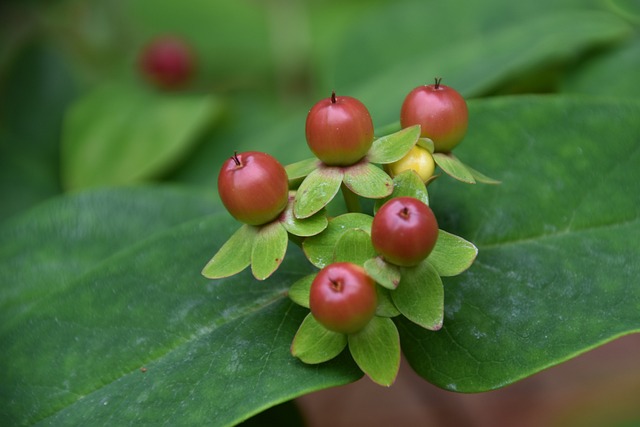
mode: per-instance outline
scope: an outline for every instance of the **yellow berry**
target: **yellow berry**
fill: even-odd
[[[404,157],[397,161],[387,165],[387,172],[393,177],[407,170],[411,169],[417,172],[421,179],[425,182],[432,176],[435,170],[435,163],[433,157],[429,151],[421,146],[415,145]]]

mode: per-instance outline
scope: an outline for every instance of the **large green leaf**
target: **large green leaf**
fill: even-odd
[[[74,425],[120,425],[169,423],[173,425],[232,425],[268,407],[313,390],[353,381],[361,375],[353,363],[343,358],[311,368],[292,357],[288,349],[306,310],[287,300],[286,287],[312,269],[299,250],[288,255],[280,271],[264,283],[254,280],[249,270],[227,279],[208,281],[199,272],[212,253],[237,227],[237,222],[226,213],[202,216],[211,200],[196,200],[191,192],[151,190],[122,190],[61,198],[1,227],[0,268],[3,272],[0,293],[0,371],[4,372],[0,388],[0,425],[44,423]]]
[[[52,201],[0,225],[0,370],[0,424],[159,424],[234,424],[272,405],[311,391],[353,381],[361,375],[348,354],[313,367],[300,363],[288,351],[307,310],[287,300],[287,286],[315,270],[293,244],[278,271],[263,283],[255,280],[248,269],[236,276],[211,282],[200,275],[201,268],[239,226],[228,214],[206,215],[218,209],[210,196],[178,189],[139,188],[77,194]],[[445,311],[443,329],[434,333],[396,317],[404,355],[418,373],[441,387],[461,391],[479,391],[504,386],[627,333],[640,331],[639,246],[633,237],[640,234],[639,148],[640,103],[553,97],[526,97],[470,101],[470,132],[458,155],[503,183],[497,186],[470,186],[444,176],[429,186],[430,202],[442,228],[476,244],[480,252],[472,268],[458,277],[444,277]]]
[[[444,278],[445,312],[443,331],[427,332],[405,320],[399,323],[404,353],[415,370],[431,382],[447,389],[468,392],[481,391],[504,386],[625,334],[640,331],[640,262],[640,245],[635,236],[640,236],[640,121],[640,102],[601,102],[579,98],[526,97],[513,99],[504,98],[470,104],[471,131],[459,154],[503,181],[499,186],[470,186],[444,179],[430,187],[431,205],[435,210],[442,228],[463,236],[478,246],[479,256],[469,271],[454,278]]]

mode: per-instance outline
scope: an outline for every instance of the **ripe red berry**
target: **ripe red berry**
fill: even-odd
[[[309,111],[306,121],[306,140],[312,152],[325,164],[335,166],[347,166],[356,163],[366,155],[372,144],[374,137],[374,129],[371,117],[366,107],[358,100],[352,97],[344,96],[336,96],[334,91],[331,97],[317,102]]]
[[[268,154],[254,151],[236,154],[224,163],[218,177],[218,192],[224,205],[233,217],[242,222],[252,225],[261,225],[276,219],[286,207],[288,202],[288,181],[285,169],[277,160]]]
[[[462,96],[453,88],[440,84],[440,79],[436,79],[435,84],[416,87],[406,97],[401,108],[400,121],[403,128],[418,124],[421,126],[421,137],[429,138],[434,142],[435,152],[448,152],[461,142],[466,133],[468,125],[468,111],[466,102]]]
[[[438,225],[431,208],[419,200],[411,197],[397,197],[386,202],[377,212],[373,219],[371,231],[372,244],[378,253],[388,262],[401,266],[411,266],[416,265],[426,258],[432,251],[436,243],[438,235]]]
[[[310,309],[312,314],[317,321],[328,329],[340,333],[355,333],[365,327],[375,314],[377,303],[377,296],[374,280],[366,274],[364,268],[355,264],[344,262],[329,264],[319,272],[312,283],[310,290]]]
[[[195,55],[187,43],[180,38],[173,36],[162,36],[151,40],[142,50],[139,60],[139,65],[145,77],[160,88],[167,89],[175,89],[183,86],[191,79],[195,66]]]

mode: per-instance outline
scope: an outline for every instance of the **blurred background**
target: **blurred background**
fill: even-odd
[[[636,0],[539,0],[535,2],[398,0],[184,0],[179,2],[166,0],[3,0],[0,8],[0,223],[54,196],[105,186],[156,183],[205,187],[214,192],[218,168],[235,150],[269,151],[285,164],[311,156],[304,142],[304,118],[311,105],[332,92],[357,97],[367,105],[378,130],[397,121],[402,98],[414,87],[440,77],[470,100],[493,96],[541,94],[637,99],[640,95],[640,3]],[[490,426],[511,425],[640,425],[639,339],[632,335],[502,390],[474,396],[458,395],[435,389],[403,367],[398,383],[386,391],[365,380],[341,388],[314,393],[298,400],[300,409],[311,425],[389,425]],[[158,84],[142,59],[150,42],[160,37],[173,37],[186,45],[191,69],[177,85]]]

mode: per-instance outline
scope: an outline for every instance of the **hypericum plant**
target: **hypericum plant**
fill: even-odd
[[[392,318],[402,316],[426,329],[436,331],[442,327],[444,312],[444,291],[441,277],[459,275],[472,265],[478,250],[471,242],[440,229],[429,203],[427,185],[434,181],[433,171],[436,164],[451,176],[464,182],[498,183],[458,161],[451,153],[437,153],[433,141],[421,135],[421,124],[412,125],[375,139],[370,116],[363,104],[351,97],[339,97],[334,94],[314,105],[307,118],[307,142],[317,157],[297,162],[283,168],[268,154],[251,152],[236,154],[226,161],[219,176],[220,196],[232,215],[244,223],[219,250],[202,271],[207,278],[220,278],[236,274],[250,265],[255,278],[264,280],[277,269],[285,255],[289,239],[300,245],[306,257],[320,271],[301,278],[290,287],[289,296],[294,302],[310,310],[293,339],[291,353],[305,363],[316,364],[333,359],[347,347],[358,366],[374,381],[382,385],[392,385],[398,371],[401,351],[398,331]],[[347,212],[328,218],[325,208],[340,190],[343,195]],[[360,198],[374,199],[372,212],[362,211]],[[411,107],[404,103],[402,115]]]

